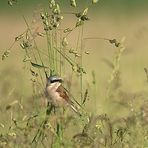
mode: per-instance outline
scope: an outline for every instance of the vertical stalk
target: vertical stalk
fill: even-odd
[[[80,55],[81,53],[80,62],[80,66],[83,67],[83,34],[84,28],[82,24],[81,37],[81,44]],[[81,105],[83,101],[83,74],[81,70],[80,77],[80,82],[81,96]]]
[[[40,54],[40,52],[36,43],[35,39],[33,38],[34,46],[34,47],[37,51],[39,58],[43,66],[44,66],[44,64]],[[23,18],[25,22],[29,32],[30,32],[31,36],[33,37],[33,34],[28,23],[27,22],[26,18],[23,16]],[[38,70],[42,83],[43,87],[44,90],[44,82],[39,68]],[[36,63],[37,63],[37,59],[35,55],[34,51],[32,48],[33,56],[34,58]],[[45,73],[45,68],[44,71]]]

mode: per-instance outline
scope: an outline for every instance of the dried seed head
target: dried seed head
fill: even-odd
[[[51,0],[49,4],[49,8],[52,9],[54,6],[55,8],[56,3],[55,0]]]
[[[76,23],[76,27],[78,27],[84,24],[84,21],[83,21],[79,18]]]
[[[83,73],[86,74],[85,70],[81,67],[78,65],[77,66],[77,72],[81,74]]]
[[[50,2],[49,7],[51,10],[53,7],[53,6]]]
[[[61,11],[60,12],[60,8],[58,4],[56,4],[56,7],[52,10],[53,14],[59,15]]]
[[[4,59],[7,58],[9,56],[10,52],[10,50],[6,50],[3,54],[2,56],[2,60],[6,60]]]
[[[16,137],[16,133],[12,132],[7,134],[11,137],[17,138]]]
[[[48,30],[53,30],[53,27],[51,26],[47,27],[50,29]]]
[[[20,35],[16,37],[15,36],[15,41],[18,41],[24,37],[24,35]]]
[[[81,18],[82,21],[89,20],[89,19],[86,15],[82,15]]]
[[[110,43],[116,45],[114,46],[118,47],[122,44],[119,42],[115,39],[110,39],[109,41]]]
[[[60,14],[60,6],[57,4],[56,3],[57,14]]]
[[[74,66],[73,64],[72,69],[74,72],[77,72],[77,66]]]
[[[26,40],[29,40],[29,36],[27,31],[26,34]]]
[[[30,42],[26,41],[22,41],[24,42],[20,43],[20,46],[24,49],[28,48],[28,47],[32,46]]]
[[[81,55],[77,53],[76,52],[75,57],[81,57]]]
[[[30,73],[31,71],[32,76],[38,77],[38,73],[37,73],[33,70],[30,68]]]
[[[49,24],[48,20],[44,20],[43,23],[45,26],[49,26]]]
[[[39,32],[35,33],[39,36],[44,37],[44,34]]]
[[[63,16],[57,16],[56,19],[57,23],[58,22],[64,18]]]
[[[68,28],[67,28],[62,32],[67,33],[72,31],[72,29]]]
[[[47,18],[46,17],[44,13],[42,12],[41,11],[40,15],[43,20]]]
[[[31,57],[30,57],[26,55],[24,59],[23,58],[23,62],[31,61]]]
[[[50,17],[49,16],[49,15],[46,11],[45,14],[46,18]]]
[[[72,47],[69,51],[69,53],[73,53],[74,49]]]
[[[25,48],[25,47],[23,43],[21,43],[20,45],[24,50]]]
[[[120,45],[120,43],[118,42],[114,44],[116,45],[114,46],[119,47]]]
[[[83,15],[87,15],[88,11],[88,8],[85,8],[82,14]]]
[[[62,44],[65,48],[68,44],[68,42],[65,36],[62,41]]]
[[[9,0],[8,3],[8,5],[13,6],[13,4],[11,0]]]
[[[56,22],[57,23],[53,24],[54,29],[55,28],[58,28],[60,24]]]
[[[76,7],[76,0],[70,0],[70,4],[72,7]]]
[[[75,14],[77,18],[81,17],[82,15],[81,11],[80,13],[77,13]]]
[[[85,51],[85,54],[90,54],[90,52],[89,51]]]

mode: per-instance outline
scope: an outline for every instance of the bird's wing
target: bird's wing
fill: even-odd
[[[56,92],[58,92],[60,96],[61,97],[67,102],[69,102],[69,97],[68,93],[65,88],[61,85],[57,88]]]
[[[81,115],[78,110],[77,106],[75,106],[74,102],[71,101],[73,100],[70,100],[68,92],[61,84],[57,89],[56,92],[58,92],[63,99],[68,103],[73,110],[75,112],[79,115],[81,116]]]

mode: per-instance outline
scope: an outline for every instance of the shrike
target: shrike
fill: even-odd
[[[47,98],[49,102],[50,103],[54,106],[57,107],[61,107],[68,106],[75,112],[79,115],[81,116],[81,115],[78,110],[78,109],[75,105],[73,101],[70,99],[68,91],[62,86],[62,82],[63,82],[62,78],[61,78],[56,75],[52,76],[49,76],[51,77],[47,78],[46,90],[45,91]]]

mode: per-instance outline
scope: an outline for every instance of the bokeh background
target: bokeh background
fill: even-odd
[[[130,131],[127,138],[129,145],[124,147],[141,147],[141,145],[148,145],[147,138],[148,140],[147,132],[148,112],[147,108],[148,104],[147,98],[148,94],[148,74],[147,76],[143,68],[148,68],[148,0],[101,0],[96,4],[90,6],[91,0],[77,0],[77,7],[75,8],[70,7],[69,0],[57,0],[61,6],[61,10],[65,12],[79,12],[89,6],[88,17],[91,19],[85,23],[83,36],[86,38],[102,38],[115,39],[119,42],[125,36],[125,43],[124,41],[125,50],[121,56],[120,67],[120,86],[119,91],[113,90],[109,101],[106,101],[108,84],[113,69],[109,66],[113,61],[117,48],[112,44],[105,40],[98,39],[90,40],[86,40],[84,43],[85,50],[91,53],[83,57],[83,65],[86,73],[83,77],[83,94],[86,88],[89,89],[86,105],[91,112],[95,111],[95,116],[107,113],[112,121],[115,117],[115,119],[126,119]],[[24,56],[24,51],[17,42],[11,50],[9,57],[2,61],[1,57],[6,50],[11,46],[17,36],[23,33],[26,29],[26,25],[24,21],[23,16],[25,17],[29,25],[31,24],[33,19],[40,19],[40,11],[44,10],[48,11],[49,0],[17,0],[17,3],[12,6],[8,5],[8,0],[0,0],[0,134],[3,144],[7,146],[7,141],[11,146],[17,144],[20,146],[20,141],[24,143],[25,148],[27,144],[29,145],[39,126],[42,121],[45,114],[45,100],[40,93],[40,86],[36,84],[35,89],[31,80],[32,76],[30,72],[29,64],[23,62]],[[75,119],[74,125],[66,126],[66,142],[71,142],[71,137],[80,132],[79,126],[82,126],[80,120]],[[28,131],[24,131],[16,128],[15,120],[20,126],[24,127],[24,121],[36,114],[39,115],[37,119],[32,119],[31,123],[32,127],[27,127]],[[66,14],[62,25],[66,28],[73,26],[76,22],[76,18],[72,15]],[[67,38],[70,46],[76,46],[79,30],[76,30]],[[73,89],[72,95],[76,96],[80,96],[80,86],[75,78],[72,84]],[[42,49],[47,49],[46,41],[40,38],[37,42],[38,46]],[[69,78],[71,75],[71,67],[65,71],[64,78]],[[37,23],[36,27],[40,29],[44,26]],[[6,137],[6,143],[3,143],[3,137]],[[125,120],[120,123],[120,126],[125,123]],[[10,129],[12,124],[15,128]],[[96,123],[93,127],[97,128]],[[94,84],[94,76],[95,78],[95,87]],[[115,133],[113,128],[113,135]],[[47,140],[47,147],[49,147]],[[79,92],[78,94],[74,92]]]

